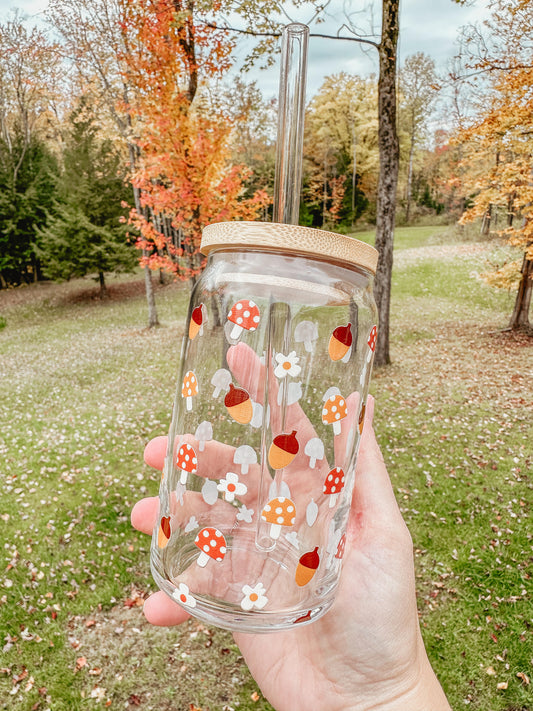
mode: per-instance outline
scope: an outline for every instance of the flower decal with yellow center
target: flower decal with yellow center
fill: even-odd
[[[241,602],[242,609],[249,612],[252,608],[263,609],[269,600],[265,595],[266,590],[260,581],[254,587],[247,585],[243,585],[242,591],[245,596]]]
[[[298,364],[299,358],[294,350],[287,355],[278,352],[275,356],[275,360],[277,364],[274,370],[275,377],[282,379],[289,375],[295,377],[301,372],[301,368]]]
[[[240,482],[237,474],[232,472],[227,472],[225,478],[220,480],[219,484],[217,486],[218,491],[222,492],[226,501],[233,502],[236,497],[244,495],[247,491],[247,487],[244,483]]]

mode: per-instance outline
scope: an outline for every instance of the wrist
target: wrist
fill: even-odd
[[[418,658],[400,674],[386,679],[387,672],[384,668],[384,678],[379,689],[375,688],[374,693],[367,696],[366,700],[361,699],[354,704],[348,705],[344,711],[452,711],[449,703],[437,677],[431,666],[421,639],[420,641]]]

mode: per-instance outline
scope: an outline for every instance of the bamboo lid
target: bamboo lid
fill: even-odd
[[[207,256],[213,249],[252,247],[274,249],[283,252],[296,252],[340,262],[345,262],[362,267],[375,274],[377,265],[378,253],[375,248],[354,238],[327,231],[295,225],[276,223],[267,223],[247,221],[215,223],[208,225],[203,229],[200,251]]]

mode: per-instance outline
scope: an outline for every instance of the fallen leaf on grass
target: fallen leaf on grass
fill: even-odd
[[[499,682],[497,685],[497,689],[500,690],[506,690],[508,687],[508,682]]]
[[[202,711],[202,709],[198,707],[191,703],[189,706],[189,711]]]
[[[520,672],[519,672],[515,675],[523,682],[523,684],[527,686],[530,684],[530,680],[526,673]]]
[[[94,620],[87,620],[85,623],[85,627],[88,628],[90,628],[96,625],[96,621]]]
[[[80,670],[86,665],[87,661],[85,657],[80,657],[76,659],[75,671],[79,671]]]
[[[257,702],[260,698],[259,692],[255,691],[251,694],[251,697],[250,697],[252,701]]]

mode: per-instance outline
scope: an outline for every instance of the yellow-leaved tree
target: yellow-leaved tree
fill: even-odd
[[[457,132],[456,141],[463,145],[463,189],[472,195],[471,204],[460,219],[463,224],[480,218],[488,225],[497,210],[506,214],[506,225],[498,231],[516,250],[516,257],[483,276],[487,282],[501,288],[517,289],[515,304],[509,323],[509,329],[531,331],[529,315],[533,285],[533,65],[530,48],[533,42],[533,7],[530,0],[493,0],[491,4],[492,15],[483,32],[472,31],[469,46],[476,48],[470,59],[470,68],[487,76],[488,90],[480,103],[475,116]]]

